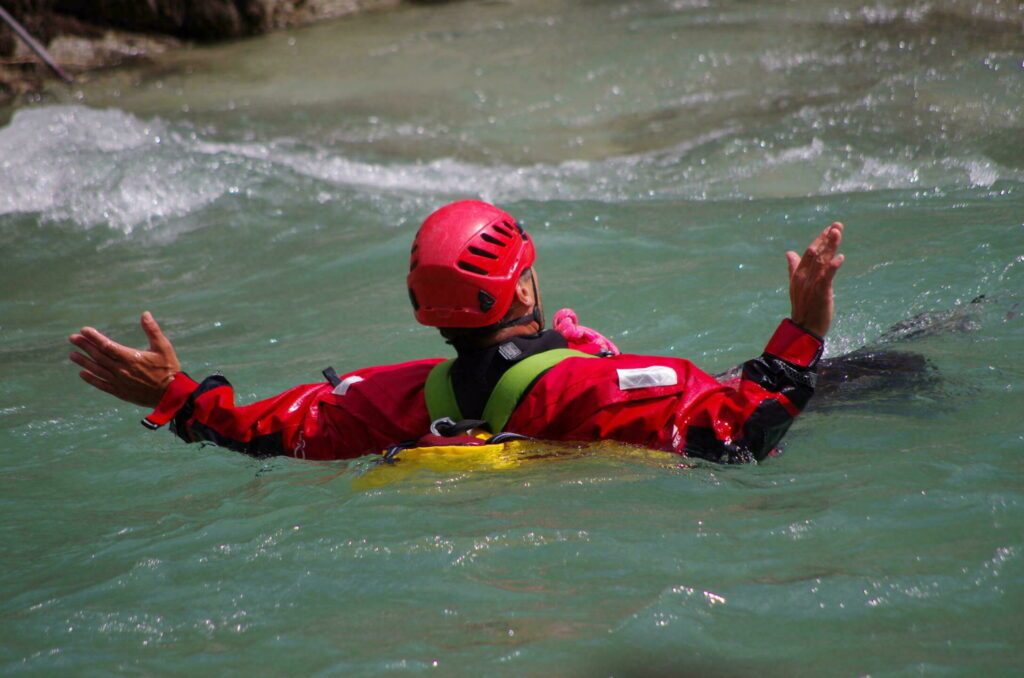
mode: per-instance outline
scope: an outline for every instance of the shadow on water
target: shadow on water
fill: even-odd
[[[814,398],[809,403],[807,411],[823,412],[842,408],[875,409],[911,402],[916,399],[927,401],[930,409],[948,400],[951,383],[925,354],[903,348],[906,344],[934,337],[974,331],[980,328],[979,315],[987,297],[981,295],[965,305],[954,309],[921,313],[891,326],[873,343],[846,354],[820,360]],[[722,382],[739,376],[742,368],[738,366],[715,377]],[[1012,317],[1015,312],[1012,308],[1007,317]]]
[[[822,360],[819,367],[815,397],[807,409],[817,411],[853,407],[874,409],[899,403],[906,403],[912,397],[928,400],[930,408],[947,400],[950,383],[927,357],[921,353],[901,348],[906,344],[938,336],[975,331],[980,327],[978,316],[986,297],[982,295],[965,305],[954,309],[921,313],[891,326],[872,344],[843,355]]]
[[[909,394],[922,395],[937,391],[942,380],[936,367],[922,354],[909,351],[872,348],[863,348],[848,354],[822,361],[819,367],[818,384],[808,410],[820,411],[845,406],[877,407],[892,401],[905,401]]]
[[[742,676],[780,676],[793,674],[781,666],[773,667],[765,666],[764,662],[738,660],[733,658],[707,656],[711,653],[692,651],[688,652],[684,647],[672,652],[631,649],[613,653],[606,651],[598,654],[599,660],[585,672],[569,675],[601,675],[625,678],[658,678],[663,677],[684,678],[696,677],[709,678],[738,678]]]

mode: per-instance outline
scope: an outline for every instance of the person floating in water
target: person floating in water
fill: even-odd
[[[274,397],[244,406],[235,405],[232,386],[223,376],[211,376],[198,383],[182,371],[173,346],[148,311],[140,320],[150,344],[148,349],[127,348],[89,326],[68,338],[78,350],[69,354],[86,383],[130,403],[154,409],[142,422],[153,430],[167,424],[185,442],[209,442],[257,457],[279,455],[310,459],[353,458],[403,444],[480,443],[469,434],[515,435],[554,441],[613,440],[728,464],[761,460],[771,453],[815,392],[817,366],[834,313],[833,280],[844,259],[839,250],[845,228],[839,222],[827,226],[801,255],[787,251],[791,316],[781,322],[761,355],[719,380],[682,358],[623,354],[604,336],[579,324],[570,310],[556,312],[552,329],[545,329],[533,239],[510,214],[488,203],[468,200],[447,204],[426,218],[411,247],[408,292],[418,323],[437,328],[458,355],[453,360],[429,359],[359,369],[340,376],[325,369],[326,382],[297,386]]]

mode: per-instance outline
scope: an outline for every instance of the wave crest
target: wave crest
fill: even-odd
[[[256,198],[284,183],[289,200],[334,200],[343,194],[420,208],[457,196],[473,195],[496,202],[567,200],[623,202],[657,199],[696,200],[797,197],[940,186],[989,187],[1000,179],[1024,180],[1020,172],[983,157],[966,154],[959,158],[920,158],[909,149],[882,159],[816,136],[792,134],[784,141],[768,142],[732,127],[713,130],[670,148],[593,160],[569,160],[555,164],[479,164],[446,157],[417,161],[373,162],[346,156],[343,148],[321,146],[288,138],[253,142],[226,142],[207,138],[183,125],[173,126],[158,119],[146,121],[119,110],[97,110],[77,105],[22,109],[0,135],[0,214],[37,213],[45,220],[66,221],[85,228],[105,224],[126,234],[195,213],[226,195],[243,193]]]

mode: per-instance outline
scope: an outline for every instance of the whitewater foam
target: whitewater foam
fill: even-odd
[[[369,197],[420,208],[456,196],[471,194],[496,202],[531,200],[582,200],[612,202],[670,199],[696,200],[818,195],[951,185],[987,188],[1001,178],[1020,180],[1019,174],[979,155],[956,159],[915,158],[907,149],[891,158],[872,157],[815,136],[807,141],[767,142],[732,125],[708,131],[668,148],[595,160],[568,160],[555,164],[479,164],[448,157],[411,162],[378,163],[345,156],[344,151],[287,138],[238,142],[219,141],[182,124],[173,125],[159,119],[145,120],[118,110],[97,110],[78,105],[22,109],[0,135],[0,214],[37,213],[43,220],[64,222],[87,228],[103,224],[127,234],[139,229],[175,232],[158,225],[197,212],[229,194],[259,195],[269,183],[294,182],[289,176],[313,180]],[[318,188],[312,195],[322,204],[326,192]]]
[[[18,110],[9,125],[0,132],[0,214],[39,213],[45,220],[68,221],[84,227],[106,224],[125,233],[165,218],[187,214],[213,201],[227,189],[215,173],[204,172],[187,150],[187,142],[159,120],[144,121],[118,110],[97,110],[79,106],[59,106]]]

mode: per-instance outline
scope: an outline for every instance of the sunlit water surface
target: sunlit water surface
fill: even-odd
[[[0,539],[0,673],[378,674],[551,675],[1018,675],[1024,667],[1024,504],[1021,454],[1024,449],[1024,40],[1020,13],[1007,3],[795,2],[536,2],[423,5],[166,57],[150,70],[113,74],[0,117],[0,365]],[[872,342],[891,324],[922,313],[953,313],[947,329],[905,345],[929,358],[942,379],[928,388],[854,393],[797,421],[783,455],[756,467],[722,468],[605,445],[566,450],[501,471],[421,471],[367,485],[373,462],[259,461],[141,429],[140,411],[89,390],[66,359],[65,335],[86,323],[138,344],[137,315],[146,308],[157,314],[194,377],[223,371],[246,402],[337,370],[446,353],[441,340],[412,321],[403,283],[408,244],[420,219],[444,201],[473,196],[498,201],[536,233],[547,309],[569,306],[629,352],[682,355],[715,372],[757,354],[787,306],[783,255],[835,218],[848,226],[830,355]]]

